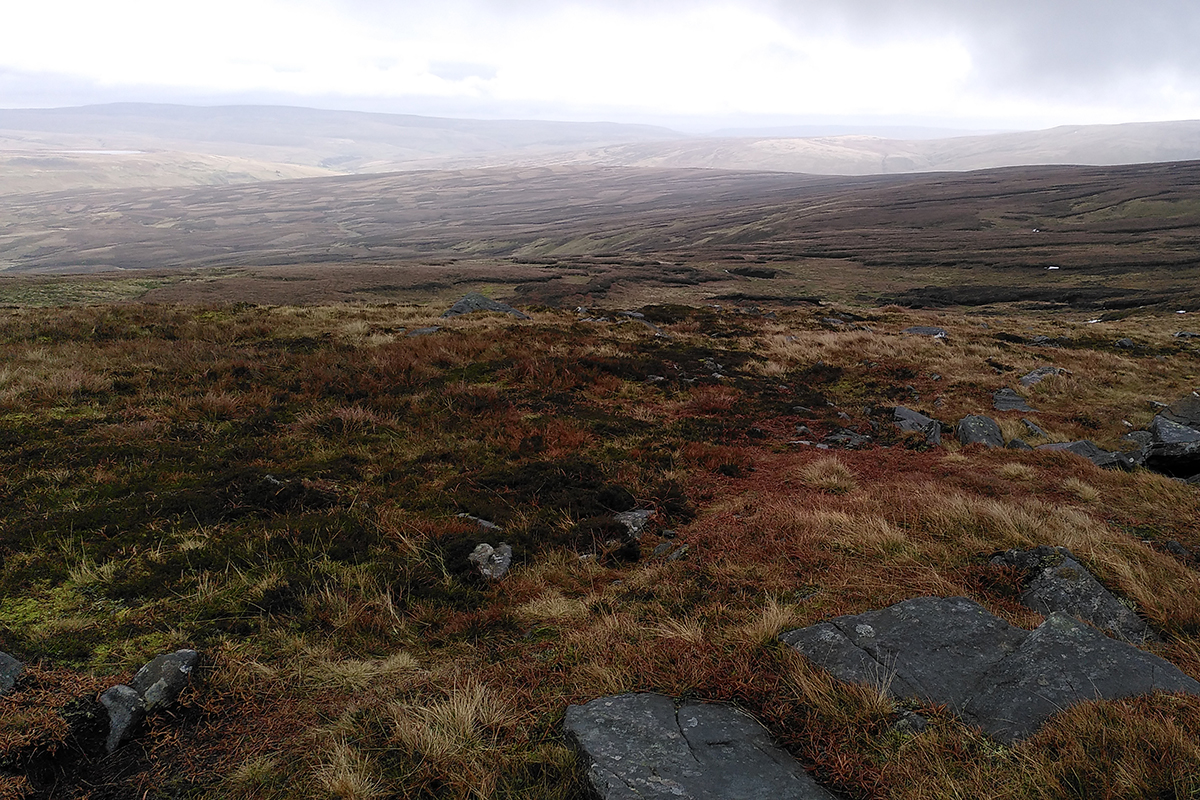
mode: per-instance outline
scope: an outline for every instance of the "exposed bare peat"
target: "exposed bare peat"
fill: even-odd
[[[794,797],[903,798],[1195,797],[1200,785],[1200,488],[1187,480],[1200,471],[1200,417],[1200,341],[1188,301],[1195,256],[1194,164],[1108,170],[1034,170],[836,183],[779,175],[579,175],[580,217],[565,213],[557,173],[533,175],[526,199],[491,175],[366,177],[345,183],[257,185],[258,195],[121,193],[78,200],[24,195],[3,214],[22,271],[0,288],[0,586],[0,743],[0,795],[35,798],[586,797],[600,785],[664,787],[702,762],[722,768],[751,751]],[[977,694],[928,679],[921,647],[936,649],[943,606],[996,634],[972,675],[1000,676]],[[614,708],[650,708],[668,732],[659,773],[605,769],[586,743],[623,755]],[[303,204],[353,184],[368,188],[358,209],[331,199],[305,225],[336,221],[404,257],[331,256],[335,232],[278,242]],[[214,232],[173,237],[157,209],[116,208],[135,199],[180,205],[180,220],[229,202]],[[841,653],[876,672],[843,671],[823,655],[831,630],[850,643]],[[366,206],[395,190],[404,215],[368,224]],[[93,243],[81,274],[41,276]],[[441,180],[447,195],[417,221],[417,197]],[[1068,651],[1076,662],[1039,673],[1035,657]],[[92,274],[112,257],[140,269]],[[292,254],[284,266],[262,266],[272,248]],[[1003,287],[1004,296],[964,297],[979,286]],[[306,268],[304,253],[341,265]],[[1017,706],[1032,722],[1010,725]]]

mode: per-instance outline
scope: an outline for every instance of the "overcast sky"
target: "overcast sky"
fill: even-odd
[[[58,0],[0,0],[0,107],[42,107],[131,100],[194,102],[262,102],[457,116],[604,119],[663,123],[764,124],[847,121],[1012,129],[1066,124],[1200,118],[1200,1],[1178,0],[745,0],[739,2],[476,0],[385,2],[378,0]]]

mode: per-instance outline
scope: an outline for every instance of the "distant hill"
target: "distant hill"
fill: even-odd
[[[898,128],[876,131],[909,138],[887,138],[862,129],[856,134],[812,136],[780,135],[689,137],[666,128],[626,124],[498,120],[469,120],[267,106],[198,107],[148,104],[115,104],[75,108],[0,110],[0,194],[86,189],[235,184],[295,178],[434,169],[502,167],[590,166],[699,168],[804,173],[844,176],[983,169],[1008,166],[1069,165],[1101,166],[1200,159],[1200,121],[1062,127],[1039,131],[928,138],[930,131]],[[807,129],[781,130],[772,134],[804,133]]]

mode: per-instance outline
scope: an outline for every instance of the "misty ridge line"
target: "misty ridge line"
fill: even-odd
[[[1200,159],[1200,121],[1064,126],[1045,130],[940,136],[937,129],[833,126],[725,130],[718,135],[691,136],[663,127],[619,123],[460,119],[280,106],[198,106],[122,103],[69,108],[0,110],[0,194],[99,188],[126,188],[232,184],[298,178],[421,170],[451,170],[493,167],[593,166],[713,169],[851,176],[973,170],[1014,166],[1055,165],[1105,166]]]

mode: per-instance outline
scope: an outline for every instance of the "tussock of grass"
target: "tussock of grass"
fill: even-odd
[[[799,472],[800,480],[808,487],[832,494],[844,494],[855,489],[857,485],[853,471],[836,457],[827,457],[818,459],[803,466]]]

